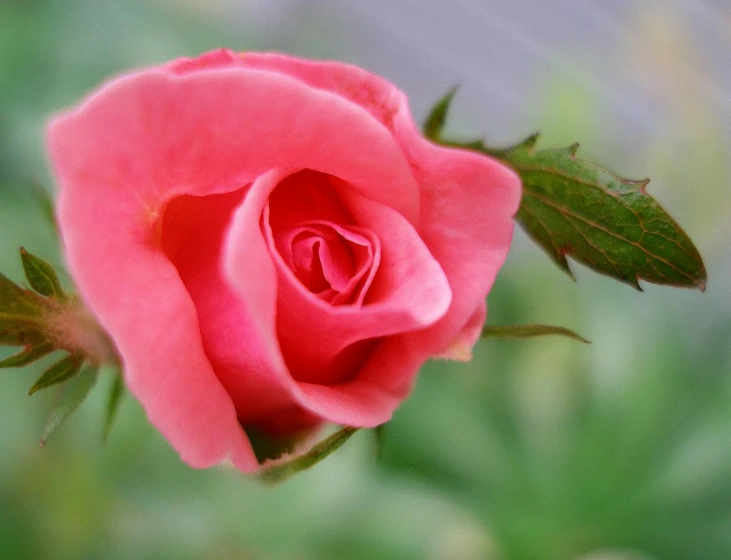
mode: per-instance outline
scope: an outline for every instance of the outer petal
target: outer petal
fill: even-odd
[[[165,202],[180,194],[208,195],[240,189],[271,168],[313,169],[339,177],[350,182],[366,196],[385,203],[414,220],[418,215],[419,193],[402,152],[390,134],[364,110],[336,95],[310,87],[285,75],[229,65],[178,74],[167,68],[154,69],[118,78],[100,89],[76,111],[65,115],[52,124],[49,139],[55,167],[61,162],[89,178],[94,177],[97,188],[132,191],[150,213],[158,212]],[[55,138],[57,128],[63,128],[63,144]]]
[[[387,81],[356,66],[333,61],[311,61],[276,53],[244,53],[243,64],[249,67],[278,72],[294,77],[313,87],[334,93],[362,107],[388,128],[392,128],[394,118],[402,109],[405,99],[404,94]]]
[[[410,160],[422,194],[422,218],[420,234],[448,277],[454,296],[449,311],[441,321],[433,327],[414,336],[435,354],[449,353],[451,348],[468,340],[475,341],[475,316],[481,316],[485,298],[508,254],[514,226],[513,217],[519,206],[521,194],[521,181],[514,172],[495,160],[473,152],[437,146],[424,139],[415,127],[408,113],[402,112],[395,121],[395,133]]]
[[[479,338],[482,332],[486,318],[487,312],[486,300],[482,300],[479,305],[459,332],[453,339],[450,345],[441,353],[437,357],[461,361],[468,361],[472,359],[472,348]]]
[[[195,309],[174,267],[157,248],[146,242],[150,232],[139,220],[139,202],[126,191],[111,199],[102,189],[87,188],[80,193],[72,187],[79,186],[72,172],[59,165],[63,189],[58,199],[59,217],[67,250],[68,263],[83,294],[103,325],[112,335],[123,359],[127,383],[146,408],[150,420],[177,449],[184,461],[195,467],[207,467],[228,459],[245,472],[255,470],[258,464],[248,441],[240,428],[231,400],[218,381],[204,353],[200,339]]]
[[[226,194],[203,197],[184,196],[171,201],[165,212],[161,235],[163,250],[175,266],[194,304],[200,326],[200,334],[206,354],[237,411],[239,421],[247,425],[256,424],[260,418],[274,415],[281,416],[287,411],[296,406],[296,402],[266,366],[264,343],[252,325],[249,315],[247,302],[241,300],[223,277],[221,264],[223,241],[233,213],[246,193],[246,188]],[[259,263],[249,251],[247,255],[250,268],[257,271],[255,277],[260,278],[270,259],[268,255],[261,255],[263,261]]]
[[[513,231],[513,217],[520,203],[521,187],[519,178],[509,169],[495,160],[477,153],[437,146],[425,139],[413,123],[406,96],[387,81],[360,68],[336,62],[309,61],[278,54],[251,54],[244,56],[244,64],[287,74],[315,87],[334,92],[361,106],[379,120],[383,126],[392,131],[408,158],[420,189],[421,214],[417,229],[434,256],[443,267],[453,291],[453,300],[448,314],[427,332],[414,335],[411,345],[423,345],[425,356],[439,354],[455,357],[453,350],[462,344],[461,356],[465,354],[464,342],[476,340],[476,318],[481,312],[485,297],[507,255]]]
[[[107,84],[76,111],[56,119],[49,129],[50,154],[61,186],[58,211],[69,267],[85,300],[114,340],[124,360],[128,384],[141,401],[151,420],[189,463],[198,467],[208,466],[227,458],[246,471],[257,466],[252,451],[238,424],[232,400],[215,377],[201,344],[195,308],[174,267],[161,251],[159,236],[160,217],[167,201],[180,194],[204,195],[228,192],[241,188],[266,170],[276,166],[307,167],[345,178],[372,197],[389,200],[412,219],[418,214],[418,194],[403,154],[390,135],[365,111],[335,95],[313,89],[287,76],[237,67],[218,67],[178,74],[169,69],[156,69],[126,76]]]

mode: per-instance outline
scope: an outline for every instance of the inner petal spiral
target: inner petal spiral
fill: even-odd
[[[363,304],[380,262],[381,250],[380,240],[372,231],[355,225],[347,210],[341,202],[327,176],[307,170],[291,176],[280,184],[270,196],[268,217],[276,249],[284,262],[304,288],[319,298],[333,305],[359,305]]]

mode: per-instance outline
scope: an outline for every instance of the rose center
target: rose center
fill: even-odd
[[[322,299],[334,304],[345,304],[362,303],[370,283],[376,257],[373,248],[379,249],[378,239],[370,233],[354,226],[346,227],[313,220],[274,237],[278,250],[289,267],[305,288]]]
[[[268,220],[275,247],[287,267],[306,290],[332,305],[362,305],[378,268],[381,253],[380,240],[372,231],[355,225],[349,213],[343,204],[328,176],[307,170],[289,177],[280,183],[272,193],[268,205]]]

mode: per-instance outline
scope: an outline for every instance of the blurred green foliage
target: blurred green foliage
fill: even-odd
[[[574,266],[578,282],[572,283],[518,233],[515,248],[489,299],[491,324],[544,323],[568,326],[595,342],[589,347],[563,339],[481,342],[471,364],[430,363],[423,371],[414,392],[387,427],[382,459],[377,461],[374,434],[361,430],[345,447],[318,467],[273,488],[222,468],[198,471],[186,467],[147,421],[137,402],[126,397],[107,445],[101,445],[105,400],[113,376],[104,374],[91,398],[43,450],[37,446],[53,397],[51,390],[28,399],[26,392],[47,361],[32,370],[6,370],[0,378],[0,559],[224,559],[631,560],[726,560],[731,557],[731,263],[723,233],[730,218],[727,151],[712,125],[676,144],[661,136],[644,152],[612,162],[612,154],[625,155],[622,138],[609,137],[601,125],[608,112],[589,92],[547,79],[532,110],[545,125],[545,144],[574,142],[577,131],[584,133],[586,158],[599,153],[615,171],[661,177],[665,183],[649,187],[694,238],[706,260],[710,283],[706,294],[648,286],[643,294]],[[42,146],[43,123],[50,113],[70,104],[113,72],[225,45],[237,49],[310,47],[317,40],[301,29],[302,43],[288,35],[269,46],[254,23],[238,23],[206,13],[202,3],[186,2],[184,9],[172,2],[65,0],[4,0],[0,5],[0,270],[19,282],[22,277],[17,251],[20,244],[56,265],[62,263],[53,231],[32,188],[51,188]],[[706,204],[687,179],[701,177]],[[677,109],[703,113],[702,103]],[[689,153],[703,154],[702,165],[685,156]]]

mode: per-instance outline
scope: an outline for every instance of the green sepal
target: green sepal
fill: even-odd
[[[593,163],[576,158],[578,143],[563,149],[536,150],[537,134],[508,149],[490,149],[481,142],[456,142],[434,138],[444,145],[475,150],[501,160],[517,172],[523,182],[523,194],[516,220],[531,238],[568,274],[572,275],[566,259],[567,255],[600,273],[608,275],[639,289],[638,280],[667,285],[704,289],[707,277],[702,258],[688,236],[670,216],[645,190],[648,180],[635,181],[624,179]],[[440,119],[445,118],[451,95],[438,103]]]
[[[557,335],[567,337],[586,344],[592,344],[589,340],[566,328],[558,326],[542,325],[500,325],[498,326],[488,326],[484,327],[481,335],[484,338],[527,338],[552,335]]]
[[[29,364],[43,357],[52,352],[57,348],[51,343],[47,341],[37,344],[29,345],[22,351],[5,359],[0,361],[0,368],[18,368]]]
[[[376,453],[376,460],[380,462],[383,457],[386,441],[386,435],[388,422],[377,426],[373,429],[375,437]]]
[[[33,181],[30,185],[30,191],[37,203],[43,216],[46,220],[48,224],[57,235],[59,232],[56,220],[53,196],[38,182]]]
[[[30,253],[21,247],[20,252],[23,266],[25,274],[32,288],[37,292],[45,296],[54,297],[62,301],[68,298],[61,286],[60,282],[54,269],[49,263]]]
[[[45,305],[45,300],[37,294],[20,286],[1,273],[0,274],[0,312],[5,314],[24,315],[34,317],[38,317],[42,316]]]
[[[21,346],[37,345],[46,342],[44,318],[46,311],[46,302],[43,297],[14,283],[0,272],[0,344],[4,345]]]
[[[47,340],[44,331],[44,317],[47,309],[45,299],[39,295],[16,284],[0,272],[0,344],[4,345],[25,346],[33,344],[39,344]]]
[[[25,317],[6,314],[0,311],[0,345],[13,346],[25,346],[42,344],[47,338],[44,327],[41,321]]]
[[[91,365],[84,368],[75,378],[70,381],[62,388],[60,398],[58,402],[51,412],[45,424],[40,444],[43,446],[51,435],[78,407],[84,401],[95,384],[98,376],[98,366]]]
[[[125,392],[124,380],[121,371],[116,371],[114,376],[107,400],[105,421],[102,434],[102,438],[103,442],[106,442],[117,415],[118,409]]]
[[[458,91],[458,87],[454,87],[441,99],[437,103],[432,109],[425,122],[423,127],[424,135],[431,140],[438,141],[442,131],[446,123],[449,108],[454,97]]]
[[[76,376],[81,368],[84,360],[83,355],[72,353],[47,369],[43,374],[30,389],[28,395],[32,395],[38,391],[66,381]]]
[[[264,481],[270,483],[277,483],[285,480],[295,474],[311,467],[320,462],[342,446],[358,429],[353,427],[343,427],[343,428],[316,444],[307,452],[294,458],[263,467],[258,474],[259,478]]]

